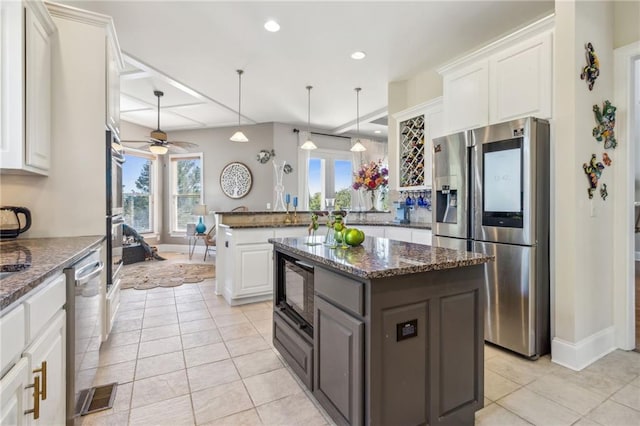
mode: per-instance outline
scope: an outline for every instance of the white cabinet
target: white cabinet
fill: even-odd
[[[42,284],[22,301],[5,309],[0,320],[2,334],[0,338],[2,345],[2,370],[4,374],[0,380],[0,425],[64,425],[66,421],[66,313],[64,309],[65,297],[59,297],[66,293],[64,275],[60,274]]]
[[[49,326],[25,351],[23,355],[28,359],[31,371],[39,375],[41,391],[40,395],[39,419],[33,421],[31,425],[63,425],[65,421],[66,387],[65,375],[66,369],[65,346],[65,310],[59,310],[57,314],[48,322]]]
[[[411,229],[411,242],[415,243],[428,245],[432,245],[432,230],[425,230]]]
[[[224,230],[224,239],[218,246],[216,264],[219,275],[217,281],[223,283],[222,288],[218,288],[217,292],[222,294],[230,305],[236,305],[271,299],[273,292],[273,248],[268,239],[274,237],[275,231],[271,228],[239,229],[220,225],[219,230]],[[303,232],[303,228],[296,228],[299,236]],[[221,275],[219,266],[223,267]]]
[[[540,20],[529,26],[513,33],[460,59],[439,69],[443,79],[444,135],[524,117],[531,116],[548,119],[552,117],[553,71],[552,67],[554,22],[552,16]]]
[[[0,58],[1,75],[0,84],[0,154],[0,172],[5,173],[32,173],[47,175],[50,167],[51,137],[51,36],[55,30],[55,26],[43,3],[38,1],[2,2],[0,8],[1,29]]]
[[[20,426],[29,424],[30,415],[25,415],[24,412],[33,408],[33,388],[27,388],[29,380],[28,360],[22,357],[7,374],[3,376],[0,382],[0,425],[15,425]]]
[[[118,137],[120,136],[120,73],[123,68],[123,64],[120,51],[115,39],[115,34],[108,32],[106,52],[106,105],[106,110],[107,114],[105,122],[110,129],[115,132]]]
[[[385,237],[389,239],[406,242],[411,242],[412,240],[411,232],[411,228],[397,227],[393,227],[389,226],[391,227],[386,227],[385,232]]]
[[[464,130],[480,127],[488,124],[489,93],[488,88],[488,62],[484,60],[466,66],[446,74],[443,77],[443,93],[444,115],[446,133],[449,134]]]
[[[354,225],[354,227],[355,227],[362,230],[365,234],[365,238],[368,237],[379,237],[384,238],[385,236],[385,227],[383,226],[366,226]],[[348,222],[346,226],[349,226]]]
[[[437,98],[428,102],[420,104],[409,109],[397,113],[393,116],[397,123],[398,147],[397,153],[398,165],[394,168],[396,175],[395,181],[398,185],[397,190],[422,190],[431,188],[432,178],[432,161],[433,149],[432,138],[442,135],[443,130],[442,123],[442,98]]]
[[[490,112],[489,117],[491,123],[497,123],[521,117],[532,116],[546,119],[551,118],[552,100],[552,34],[548,32],[504,50],[491,57],[489,62]]]

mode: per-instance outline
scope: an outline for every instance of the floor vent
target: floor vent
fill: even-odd
[[[80,391],[76,407],[76,415],[82,416],[96,412],[112,408],[116,394],[117,382],[111,383],[111,384],[84,389]]]

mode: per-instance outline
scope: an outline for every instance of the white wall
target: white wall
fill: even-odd
[[[99,27],[53,17],[58,30],[53,36],[52,51],[52,127],[51,166],[49,177],[3,175],[0,188],[0,205],[10,205],[25,206],[31,210],[33,218],[32,228],[23,237],[41,237],[95,235],[104,235],[106,231],[106,207],[105,70],[105,30]]]
[[[613,3],[607,2],[562,1],[556,3],[556,25],[554,62],[555,110],[554,125],[555,133],[552,149],[554,176],[555,210],[552,214],[553,230],[552,235],[553,257],[552,288],[555,298],[555,326],[552,353],[554,361],[578,370],[613,348],[613,288],[611,281],[614,274],[612,258],[613,246],[612,232],[613,206],[611,199],[604,201],[596,190],[591,201],[587,195],[588,181],[581,165],[589,161],[594,152],[600,162],[605,148],[592,137],[592,130],[595,124],[592,105],[601,105],[605,99],[613,100]],[[585,64],[584,45],[587,41],[593,43],[600,60],[601,73],[592,91],[588,90],[586,83],[578,78],[578,72]],[[601,183],[607,183],[610,193],[615,186],[614,171],[607,167],[603,172]],[[607,150],[615,168],[616,150]]]

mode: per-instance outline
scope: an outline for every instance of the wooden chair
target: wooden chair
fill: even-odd
[[[210,230],[207,233],[204,239],[205,245],[205,252],[204,259],[206,262],[207,253],[208,255],[209,250],[215,250],[216,244],[217,244],[216,237],[216,226],[212,226]]]

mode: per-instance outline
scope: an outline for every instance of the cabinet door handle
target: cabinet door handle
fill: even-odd
[[[34,384],[26,386],[25,389],[34,387],[33,397],[34,407],[33,409],[25,410],[24,415],[33,413],[33,419],[35,420],[39,419],[40,405],[40,377],[35,375],[34,380]]]
[[[42,388],[40,392],[41,397],[42,395],[42,400],[46,400],[47,398],[47,361],[43,361],[41,364],[41,368],[33,370],[33,373],[41,373],[42,377]]]

